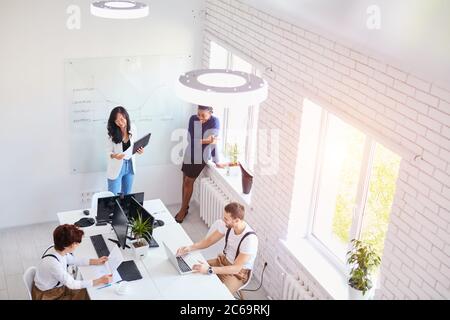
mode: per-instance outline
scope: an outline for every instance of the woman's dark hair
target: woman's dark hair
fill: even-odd
[[[198,107],[199,110],[208,111],[212,114],[213,112],[213,107],[200,105]]]
[[[123,137],[121,129],[117,126],[115,122],[118,114],[122,114],[125,118],[127,122],[127,132],[130,132],[131,125],[130,122],[130,118],[128,113],[124,107],[119,106],[119,107],[114,108],[111,112],[108,122],[107,127],[109,137],[111,137],[112,141],[116,144],[120,143],[123,141]]]
[[[70,246],[74,243],[81,243],[84,232],[74,225],[64,224],[66,225],[61,225],[56,228],[53,233],[54,244],[54,248],[59,251],[63,251],[66,248]]]

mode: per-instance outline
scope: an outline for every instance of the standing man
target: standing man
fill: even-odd
[[[192,116],[189,121],[188,132],[189,134],[188,139],[189,143],[185,151],[182,168],[183,175],[182,192],[182,204],[180,209],[175,218],[178,223],[182,223],[188,213],[189,205],[193,190],[194,183],[208,162],[212,157],[217,166],[220,167],[218,153],[216,149],[216,144],[220,129],[220,123],[218,118],[213,115],[213,108],[206,106],[198,106],[197,114]]]

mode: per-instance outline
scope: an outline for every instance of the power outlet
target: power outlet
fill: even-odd
[[[92,200],[94,194],[98,192],[99,191],[86,191],[81,193],[81,201],[83,205],[83,207],[90,207]]]

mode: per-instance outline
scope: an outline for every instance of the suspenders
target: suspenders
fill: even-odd
[[[55,246],[50,246],[44,253],[42,257],[40,258],[43,259],[47,257],[51,257],[55,259],[59,262],[59,260],[57,256],[52,254],[47,254],[48,250],[49,250]],[[60,284],[59,280],[58,282],[55,286],[55,288],[59,286]]]
[[[253,231],[251,231],[244,234],[244,235],[241,239],[238,246],[236,253],[235,259],[239,256],[240,252],[240,248],[241,244],[246,237],[253,234],[255,235],[257,234]],[[228,242],[229,235],[231,231],[231,228],[229,228],[226,233],[225,242],[225,246],[223,250],[223,254],[226,255],[226,250]]]
[[[59,260],[56,255],[51,254],[47,254],[48,250],[49,250],[54,247],[52,246],[50,246],[44,253],[42,257],[40,258],[43,259],[47,257],[51,257],[55,259],[59,262]],[[54,288],[57,288],[60,284],[59,280],[57,284],[56,284]]]

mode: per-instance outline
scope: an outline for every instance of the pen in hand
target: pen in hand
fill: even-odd
[[[110,283],[101,287],[97,288],[97,290],[109,287],[113,285],[113,283]],[[123,281],[124,280],[119,280],[121,281],[118,281],[114,284],[117,284]]]

